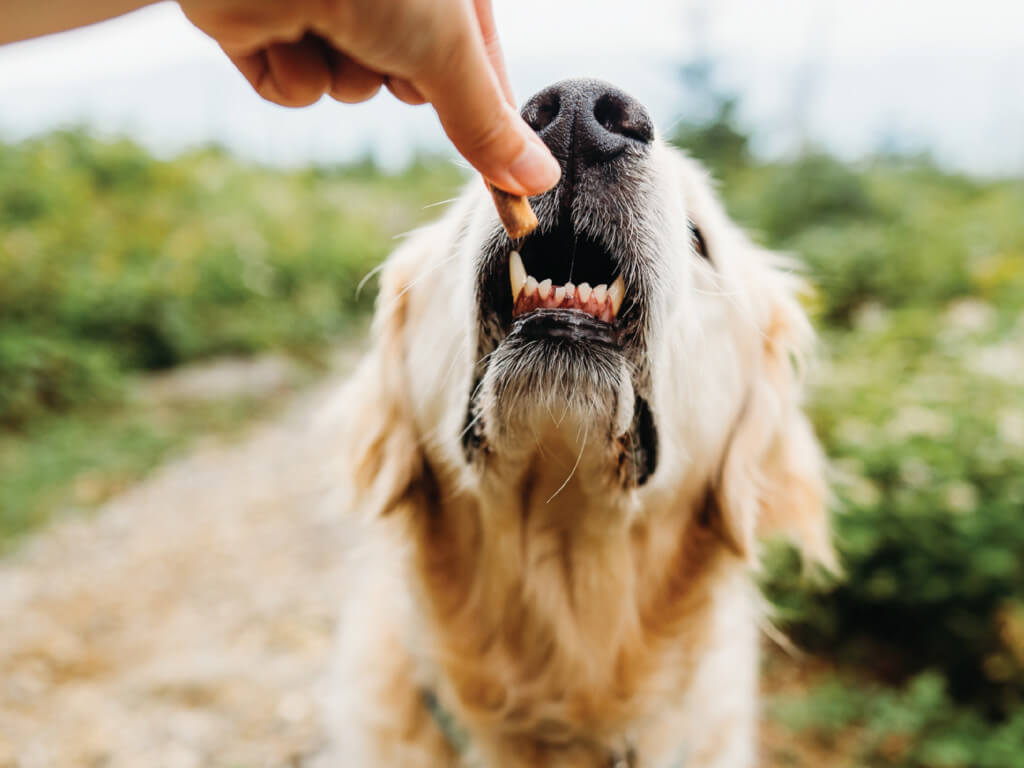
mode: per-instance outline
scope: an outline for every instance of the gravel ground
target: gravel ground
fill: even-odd
[[[344,535],[324,500],[330,478],[323,459],[326,445],[314,436],[339,382],[337,376],[303,398],[276,422],[254,428],[240,442],[200,445],[193,454],[168,465],[90,517],[70,519],[51,526],[0,563],[0,768],[248,768],[298,765],[318,748],[314,687],[328,655],[340,588],[340,553]]]

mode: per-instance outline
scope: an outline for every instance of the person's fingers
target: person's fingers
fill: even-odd
[[[365,101],[376,95],[386,79],[383,75],[368,68],[343,53],[330,48],[329,53],[332,74],[329,92],[334,99],[347,103],[357,103]]]
[[[508,74],[498,34],[494,17],[492,0],[474,0],[474,6],[486,53],[502,88],[504,94],[509,103],[515,106],[515,99]]]
[[[426,100],[417,88],[410,82],[404,78],[390,77],[386,79],[387,87],[395,97],[407,104],[415,106],[425,104]]]
[[[555,185],[560,177],[560,167],[543,143],[507,102],[499,81],[487,57],[480,32],[475,20],[465,19],[461,23],[455,20],[449,30],[452,39],[437,41],[438,55],[428,58],[415,83],[420,92],[433,104],[449,137],[467,160],[491,182],[511,193],[521,195],[539,194]]]
[[[269,100],[285,106],[296,107],[307,106],[317,101],[331,86],[331,69],[322,43],[313,36],[307,36],[294,43],[274,43],[252,54],[230,56],[231,60],[259,94]]]

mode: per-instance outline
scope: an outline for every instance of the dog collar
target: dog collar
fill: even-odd
[[[422,700],[425,707],[453,751],[460,757],[467,753],[470,745],[470,738],[468,733],[458,722],[453,714],[444,707],[436,693],[429,689],[423,689],[422,694]],[[631,746],[624,751],[609,751],[608,768],[638,768],[636,755]],[[671,764],[671,768],[684,768],[687,762],[685,748],[676,760]]]
[[[455,753],[460,756],[464,755],[468,750],[470,742],[468,732],[461,727],[451,712],[444,708],[435,692],[429,689],[423,689],[422,694],[423,703],[446,740]]]

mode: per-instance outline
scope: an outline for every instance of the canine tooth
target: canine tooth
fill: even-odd
[[[593,289],[592,297],[598,305],[604,304],[607,294],[607,284],[601,284]]]
[[[621,275],[619,275],[608,290],[608,295],[611,301],[613,315],[617,315],[624,299],[625,289],[624,281]]]
[[[523,289],[524,294],[528,296],[533,294],[537,291],[538,287],[538,283],[535,278],[531,276],[527,276]]]
[[[589,300],[592,290],[591,286],[587,283],[583,283],[578,286],[577,291],[580,303],[585,304]]]
[[[561,304],[566,295],[566,286],[562,285],[555,288],[554,295],[554,302],[556,306]]]
[[[552,282],[550,279],[546,279],[538,284],[538,292],[541,299],[547,299],[551,292],[552,286]]]
[[[510,255],[509,262],[509,269],[512,294],[514,303],[518,297],[526,281],[527,277],[521,257],[518,252],[513,250]]]

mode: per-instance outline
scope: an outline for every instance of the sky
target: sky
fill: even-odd
[[[759,150],[768,155],[786,154],[808,140],[852,159],[883,147],[932,152],[946,165],[988,175],[1024,170],[1024,1],[1000,0],[820,0],[494,0],[514,87],[521,98],[564,76],[595,76],[611,80],[646,104],[663,131],[692,112],[678,75],[681,64],[704,52],[716,60],[716,83],[740,96],[741,118],[755,133]],[[174,3],[163,3],[116,20],[82,30],[0,48],[0,140],[14,140],[71,124],[87,124],[104,134],[129,135],[163,155],[215,140],[245,157],[272,164],[334,163],[370,152],[386,165],[400,167],[417,148],[448,150],[435,117],[427,108],[410,108],[382,95],[369,104],[353,107],[325,101],[305,110],[287,110],[262,102],[228,63],[214,43],[190,26]]]

